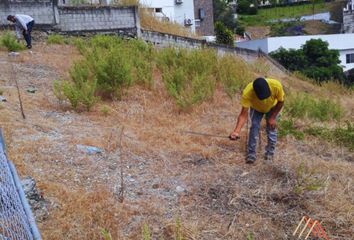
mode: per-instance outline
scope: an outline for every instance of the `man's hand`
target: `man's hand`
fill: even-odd
[[[234,131],[235,132],[232,132],[229,136],[230,140],[236,140],[240,138],[239,133],[238,133]]]
[[[268,119],[267,123],[270,129],[272,129],[272,130],[276,128],[276,119],[271,117],[271,118]]]

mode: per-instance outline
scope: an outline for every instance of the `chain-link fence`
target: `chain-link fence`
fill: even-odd
[[[26,199],[21,185],[15,169],[12,163],[7,160],[1,129],[0,130],[0,240],[39,240],[40,236],[36,226],[29,206]]]

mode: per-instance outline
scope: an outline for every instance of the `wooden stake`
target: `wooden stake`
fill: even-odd
[[[293,236],[295,236],[300,227],[302,223],[305,219],[305,216],[304,216],[299,223],[293,234]]]
[[[301,232],[298,238],[299,240],[306,229],[308,225],[311,220],[311,218],[309,218],[306,223]]]
[[[313,229],[317,223],[317,219],[313,224],[306,237],[305,236],[305,240],[309,237],[312,232]]]
[[[20,104],[21,114],[24,120],[25,118],[26,120],[26,116],[25,116],[22,102],[22,98],[21,97],[19,85],[16,77],[16,73],[14,68],[14,64],[12,60],[11,61],[12,75],[14,81],[17,89],[19,101]],[[16,59],[16,56],[13,57]],[[11,59],[11,57],[9,58]]]

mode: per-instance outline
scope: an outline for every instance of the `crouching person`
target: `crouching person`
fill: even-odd
[[[250,110],[251,126],[249,134],[246,163],[251,164],[256,161],[256,154],[257,138],[259,134],[261,121],[264,115],[265,115],[267,122],[267,127],[266,127],[268,142],[266,147],[264,156],[265,160],[272,160],[274,155],[277,139],[277,134],[276,125],[277,117],[283,106],[284,102],[284,93],[282,85],[278,80],[272,79],[257,78],[257,79],[247,85],[242,94],[241,102],[242,108],[237,120],[236,126],[234,130],[230,135],[231,140],[239,138],[240,132],[248,117],[249,108]]]
[[[31,34],[34,24],[35,23],[33,18],[30,16],[21,14],[17,14],[15,15],[9,15],[7,18],[7,20],[13,23],[14,23],[16,32],[17,39],[19,40],[21,37],[21,32],[27,44],[26,47],[29,49],[33,48],[32,47],[31,38]]]

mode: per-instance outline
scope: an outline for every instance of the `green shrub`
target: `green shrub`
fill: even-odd
[[[65,43],[65,39],[62,35],[56,34],[52,34],[54,35],[49,35],[47,41],[48,44],[63,44]]]
[[[153,83],[153,66],[155,58],[155,51],[151,44],[147,44],[141,40],[134,40],[127,43],[129,48],[132,52],[128,54],[132,57],[130,58],[133,68],[133,77],[136,82],[141,85],[151,88]]]
[[[10,52],[18,51],[22,51],[22,50],[26,49],[25,46],[17,42],[17,40],[14,35],[10,32],[5,32],[0,38],[0,46],[2,46],[8,50]]]
[[[292,117],[299,118],[303,118],[305,117],[321,121],[336,120],[340,120],[343,110],[339,103],[335,102],[330,99],[320,98],[316,98],[308,94],[304,93],[299,93],[294,95],[290,95],[287,99],[285,107],[287,113]]]
[[[284,137],[288,135],[292,135],[298,140],[303,140],[304,138],[304,133],[301,131],[296,129],[295,125],[294,127],[294,122],[291,118],[290,120],[283,120],[279,121],[278,135],[280,138]]]
[[[252,80],[252,76],[249,68],[246,63],[245,63],[240,59],[232,55],[224,55],[223,57],[219,58],[218,63],[218,67],[217,76],[218,80],[222,83],[224,90],[228,95],[231,98],[238,92],[245,87],[246,84]]]
[[[324,127],[311,127],[305,130],[305,132],[313,136],[315,136],[328,141],[332,141],[336,143],[337,145],[341,145],[347,147],[350,151],[354,151],[354,124],[349,122],[348,121],[346,127],[337,127],[333,129],[329,129]]]
[[[219,22],[216,22],[215,27],[216,42],[220,44],[231,45],[229,46],[234,46],[234,41],[233,32],[225,27],[223,23]]]
[[[175,100],[180,109],[185,110],[212,97],[215,89],[215,75],[217,59],[215,51],[207,50],[190,50],[168,48],[160,51],[158,58],[159,66],[162,71],[162,75],[167,91]]]
[[[311,169],[302,162],[297,166],[296,171],[296,183],[294,187],[294,192],[297,194],[302,194],[307,191],[316,191],[320,189],[323,185],[323,180],[317,178],[314,169]]]
[[[73,108],[77,109],[82,105],[88,112],[92,107],[97,101],[98,97],[95,95],[97,87],[97,81],[94,77],[90,76],[90,74],[88,66],[84,66],[79,64],[75,64],[71,70],[70,74],[72,81],[65,81],[61,82],[55,81],[53,88],[55,96],[60,100],[58,101],[68,100]]]
[[[132,82],[131,69],[130,63],[126,60],[128,56],[125,53],[121,48],[116,47],[112,47],[106,50],[98,48],[93,51],[81,65],[88,65],[92,74],[97,80],[97,89],[102,95],[120,99],[123,94],[125,88],[130,86]]]

